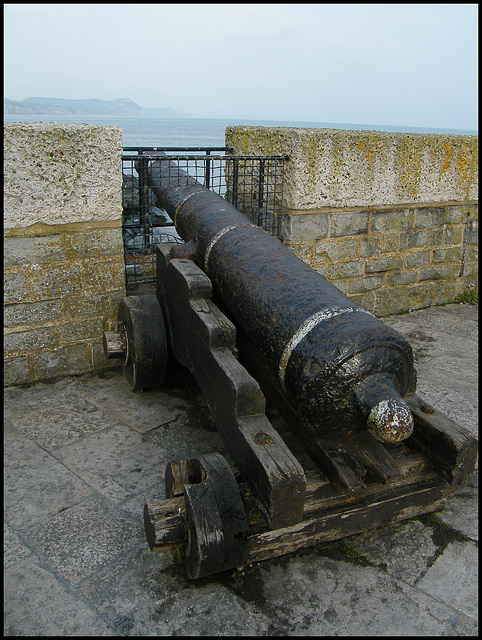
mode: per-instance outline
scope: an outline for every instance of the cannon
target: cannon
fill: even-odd
[[[233,206],[198,183],[166,158],[149,158],[146,180],[158,203],[172,219],[185,245],[159,244],[156,249],[156,295],[126,297],[120,305],[118,331],[103,334],[106,357],[123,357],[123,372],[133,390],[163,385],[170,353],[192,373],[205,396],[220,435],[235,466],[236,475],[224,458],[217,453],[169,463],[165,479],[166,501],[144,505],[144,520],[150,549],[183,548],[188,576],[194,579],[308,546],[441,508],[453,491],[475,469],[476,439],[416,395],[416,376],[410,344],[399,334],[352,301],[276,239],[252,223]],[[266,397],[275,406],[306,448],[310,462],[302,464],[266,416]]]

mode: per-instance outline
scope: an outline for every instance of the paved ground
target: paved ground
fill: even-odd
[[[5,390],[5,516],[4,631],[7,636],[134,635],[435,635],[469,636],[478,634],[478,563],[477,474],[459,491],[442,512],[388,527],[309,550],[190,583],[170,552],[151,553],[144,538],[142,519],[143,502],[164,496],[162,476],[168,460],[223,449],[204,401],[190,377],[179,370],[163,391],[131,393],[119,373],[71,378],[59,382]],[[419,377],[418,394],[475,434],[478,430],[477,397],[477,306],[451,305],[388,318],[384,320],[409,338],[415,352]]]

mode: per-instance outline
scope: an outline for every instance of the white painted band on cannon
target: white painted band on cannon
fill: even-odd
[[[284,381],[287,366],[292,353],[295,348],[312,329],[322,322],[339,315],[356,311],[366,313],[373,316],[370,312],[362,308],[336,308],[323,310],[315,313],[306,320],[302,324],[292,337],[285,348],[281,357],[279,367],[279,379],[284,389]]]
[[[174,215],[174,225],[176,225],[176,223],[178,212],[183,205],[191,198],[199,194],[199,193],[203,193],[203,191],[197,191],[193,193],[191,193],[184,198],[179,204],[176,208]]]
[[[229,225],[220,231],[213,237],[208,246],[205,253],[205,270],[208,271],[208,262],[210,254],[214,246],[218,241],[221,238],[230,231],[240,227],[256,227],[256,225],[242,223],[238,223],[233,225]]]

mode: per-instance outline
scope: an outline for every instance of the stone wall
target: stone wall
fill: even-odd
[[[476,287],[478,282],[477,241],[478,208],[478,136],[466,135],[386,133],[373,131],[234,126],[226,128],[226,144],[236,154],[288,155],[289,159],[285,166],[281,239],[301,258],[320,272],[360,305],[379,316],[383,316],[449,302],[466,289]]]
[[[107,366],[102,347],[102,333],[115,323],[118,302],[125,292],[121,221],[122,214],[121,129],[94,125],[29,122],[4,124],[4,385],[19,384],[99,370]]]

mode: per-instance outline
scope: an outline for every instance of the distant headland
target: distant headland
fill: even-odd
[[[186,115],[171,108],[144,108],[129,99],[119,98],[111,100],[91,99],[69,100],[71,99],[36,97],[29,97],[19,102],[4,98],[4,115],[81,115],[130,116],[182,117]]]

